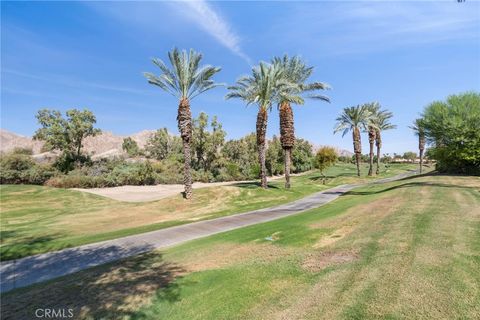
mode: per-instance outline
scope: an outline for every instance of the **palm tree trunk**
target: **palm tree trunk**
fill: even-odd
[[[420,163],[420,167],[419,171],[420,175],[422,173],[423,165],[423,156],[425,144],[425,138],[421,135],[419,135],[419,149]]]
[[[368,175],[371,176],[373,175],[373,168],[374,148],[374,144],[376,132],[374,128],[370,127],[368,128],[369,142],[369,148],[370,146],[369,155],[369,170]]]
[[[360,131],[358,127],[355,127],[353,131],[353,138],[354,150],[356,161],[357,171],[357,175],[360,176],[360,170],[361,150],[361,140]]]
[[[180,132],[183,144],[184,162],[184,199],[190,199],[192,195],[192,187],[191,164],[191,150],[192,126],[192,121],[190,107],[188,99],[182,99],[179,105],[177,119],[178,123],[178,127]]]
[[[291,160],[291,156],[292,148],[287,148],[285,149],[284,150],[285,168],[285,188],[290,188],[290,174]]]
[[[377,155],[377,159],[376,174],[378,175],[380,171],[379,169],[380,165],[381,152],[381,148],[382,144],[380,131],[378,129],[376,132],[376,139]]]
[[[291,158],[291,154],[295,141],[293,111],[289,103],[287,102],[282,102],[279,107],[280,125],[280,139],[284,152],[285,174],[285,188],[290,188],[290,176]]]
[[[259,111],[257,116],[256,129],[256,134],[259,157],[261,183],[261,187],[266,189],[268,187],[267,183],[266,168],[265,160],[266,146],[266,133],[268,116],[266,108],[261,107]]]

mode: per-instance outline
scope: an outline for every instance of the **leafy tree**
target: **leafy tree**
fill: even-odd
[[[429,150],[431,157],[437,160],[437,170],[442,171],[470,174],[480,174],[480,132],[479,128],[480,120],[480,93],[474,92],[469,92],[450,96],[444,101],[440,101],[434,102],[425,108],[422,117],[422,122],[427,142],[431,145]]]
[[[300,138],[296,138],[295,147],[293,150],[292,155],[293,172],[297,173],[307,171],[312,169],[313,151],[313,146],[306,140]]]
[[[319,82],[307,83],[308,78],[313,74],[313,67],[308,67],[300,57],[296,56],[289,58],[287,54],[282,57],[275,57],[271,62],[279,68],[283,70],[282,75],[285,81],[294,85],[281,86],[278,95],[278,106],[280,122],[280,139],[284,153],[285,175],[285,187],[290,189],[290,171],[292,152],[295,143],[294,124],[294,118],[291,104],[295,104],[302,105],[304,102],[303,93],[319,90],[329,89],[329,85]],[[307,97],[330,102],[329,98],[323,95],[317,94],[311,94]]]
[[[122,150],[126,152],[130,156],[138,156],[140,153],[140,149],[136,141],[131,138],[132,137],[126,137],[128,138],[124,138],[122,145]]]
[[[242,138],[234,140],[230,140],[226,142],[222,149],[222,157],[227,161],[226,166],[230,165],[230,171],[232,172],[236,171],[235,167],[238,169],[243,177],[252,178],[258,178],[259,171],[258,162],[256,155],[258,151],[256,141],[256,136],[254,132]]]
[[[145,150],[149,156],[158,160],[162,160],[166,159],[170,157],[176,158],[180,158],[182,155],[182,143],[180,138],[169,134],[167,128],[163,128],[157,130],[147,141],[145,148]]]
[[[65,171],[71,170],[73,162],[86,160],[82,156],[81,149],[85,138],[99,134],[101,130],[94,127],[96,119],[93,113],[86,109],[82,111],[75,109],[67,110],[65,119],[59,111],[45,109],[41,109],[36,116],[41,128],[36,131],[34,135],[34,139],[45,141],[45,146],[50,150],[59,150],[63,153],[60,159],[60,167]]]
[[[342,137],[350,131],[352,131],[354,151],[357,168],[357,175],[360,176],[361,147],[361,138],[360,133],[361,129],[366,130],[367,128],[367,124],[371,116],[371,113],[366,105],[361,105],[363,106],[349,107],[345,108],[340,116],[336,120],[337,122],[333,132],[336,133],[342,130]]]
[[[192,195],[192,176],[190,171],[191,161],[192,120],[190,106],[190,101],[197,96],[207,91],[220,85],[213,81],[212,77],[222,69],[218,67],[206,66],[200,67],[200,62],[203,56],[191,49],[188,54],[185,50],[181,52],[175,48],[168,54],[171,65],[171,68],[167,67],[165,63],[159,59],[153,59],[152,62],[160,69],[161,73],[159,76],[149,73],[144,74],[149,83],[157,86],[179,99],[178,113],[177,117],[178,125],[183,144],[184,164],[184,182],[185,188],[184,197],[189,200]]]
[[[269,142],[268,141],[268,146],[266,154],[266,165],[269,175],[275,175],[283,173],[282,162],[283,155],[281,143],[279,138],[275,134]]]
[[[193,135],[193,143],[194,157],[193,164],[195,169],[202,169],[206,171],[211,171],[213,164],[220,158],[220,150],[225,141],[226,132],[223,129],[221,123],[220,124],[215,116],[210,123],[211,131],[208,130],[209,123],[208,119],[208,115],[202,112],[197,119],[194,120]]]
[[[417,154],[414,152],[408,151],[410,152],[405,152],[403,155],[403,159],[408,160],[412,162],[417,158]]]
[[[323,178],[323,184],[325,184],[325,179],[324,170],[333,165],[337,160],[338,156],[335,149],[331,147],[326,146],[321,148],[316,152],[314,163],[315,168],[319,169],[321,174]]]
[[[253,104],[257,104],[259,109],[258,111],[256,125],[256,139],[258,150],[258,156],[260,168],[261,188],[267,188],[266,167],[265,159],[266,153],[266,134],[268,118],[268,111],[270,111],[273,103],[278,101],[277,96],[278,92],[281,91],[281,86],[289,86],[290,84],[282,81],[282,69],[275,65],[271,65],[264,63],[260,63],[260,65],[252,68],[252,75],[242,77],[238,79],[236,85],[228,87],[230,91],[226,97],[227,99],[234,98],[239,98],[246,102],[247,105]]]

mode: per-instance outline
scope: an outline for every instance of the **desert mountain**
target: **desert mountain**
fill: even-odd
[[[129,137],[127,136],[116,135],[108,131],[103,131],[100,135],[93,137],[88,137],[84,143],[84,150],[95,158],[110,157],[117,155],[122,154],[122,148],[123,138]],[[31,137],[23,136],[0,128],[0,152],[8,152],[17,147],[24,148],[31,148],[35,154],[40,154],[44,142],[33,140]],[[145,146],[148,140],[155,130],[144,130],[129,136],[141,147],[142,148]],[[339,156],[346,156],[350,157],[354,154],[349,151],[335,147]],[[314,145],[314,151],[323,146]]]
[[[84,150],[92,155],[109,154],[114,153],[114,150],[121,153],[123,140],[126,136],[115,135],[111,132],[105,131],[99,135],[94,137],[88,137],[84,143]],[[17,147],[24,148],[31,148],[35,154],[39,154],[43,145],[43,142],[33,140],[31,137],[23,136],[0,128],[0,152],[8,152]],[[129,136],[135,140],[140,147],[144,147],[148,139],[155,131],[153,130],[145,130]]]

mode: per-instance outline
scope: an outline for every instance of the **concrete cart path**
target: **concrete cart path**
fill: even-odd
[[[191,223],[141,234],[95,243],[48,253],[31,256],[15,260],[0,263],[0,277],[1,283],[0,292],[5,292],[17,288],[48,280],[92,267],[154,250],[179,244],[187,241],[204,237],[239,228],[273,220],[299,213],[303,211],[319,207],[336,199],[341,195],[361,185],[342,185],[325,191],[319,192],[293,202],[277,206],[219,218]],[[412,171],[394,177],[377,180],[369,184],[383,183],[397,180],[412,175]]]

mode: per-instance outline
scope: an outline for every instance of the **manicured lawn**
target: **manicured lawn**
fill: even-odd
[[[1,204],[1,243],[0,252],[3,260],[7,260],[60,249],[159,229],[175,225],[263,208],[295,200],[315,192],[341,184],[369,181],[371,177],[356,178],[354,165],[337,165],[325,173],[330,177],[326,185],[322,185],[319,172],[313,172],[292,178],[293,186],[289,191],[283,188],[283,180],[271,181],[269,190],[264,190],[252,183],[195,190],[195,195],[192,201],[183,200],[180,195],[156,201],[143,203],[130,203],[117,201],[77,191],[26,185],[0,185]],[[387,169],[383,168],[380,177],[391,176],[417,167],[413,165],[392,165]],[[368,172],[364,164],[363,173]]]
[[[244,228],[187,243],[162,252],[155,252],[112,264],[102,266],[49,282],[14,291],[2,296],[2,316],[16,316],[28,318],[37,307],[48,305],[58,308],[73,308],[76,318],[176,319],[480,319],[480,181],[479,177],[427,175],[380,185],[371,185],[356,189],[323,207],[275,221]]]

